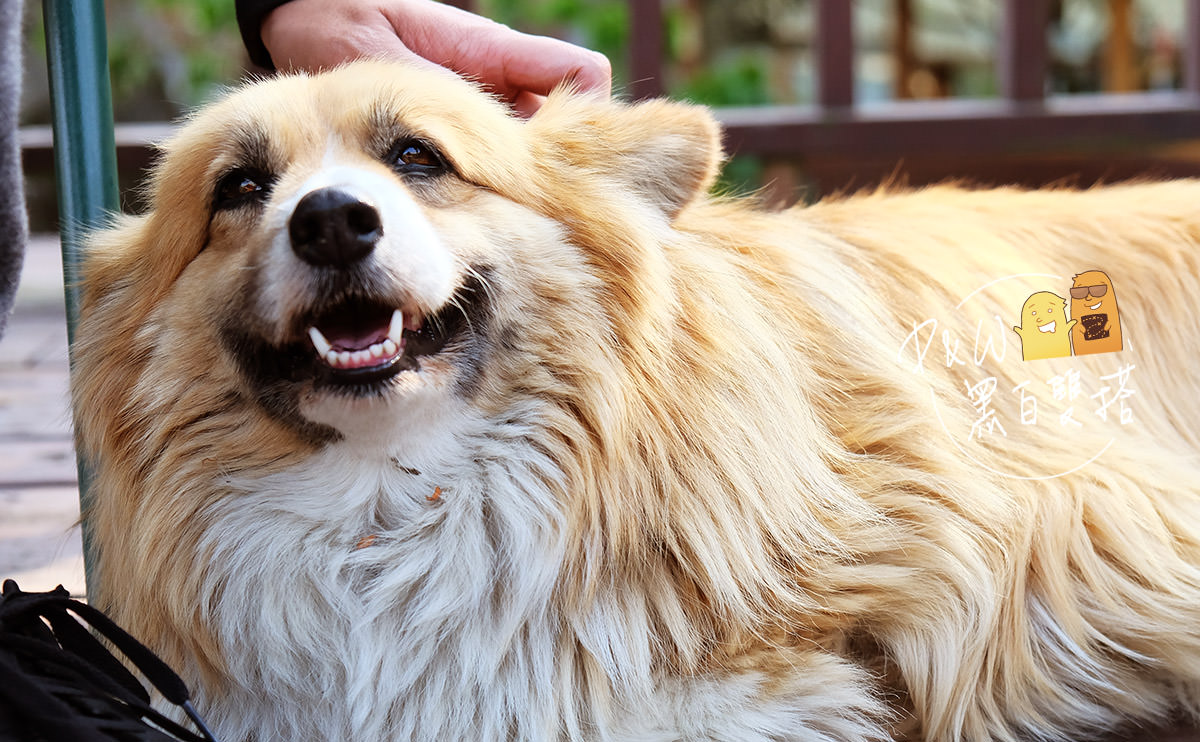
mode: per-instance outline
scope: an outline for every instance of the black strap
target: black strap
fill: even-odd
[[[46,593],[24,593],[13,580],[6,580],[0,593],[0,676],[6,680],[0,683],[0,740],[101,740],[217,742],[190,703],[187,686],[160,658],[92,606],[73,600],[62,586]],[[121,652],[168,702],[181,708],[200,733],[189,730],[150,706],[150,697],[135,676],[84,626],[84,622]]]

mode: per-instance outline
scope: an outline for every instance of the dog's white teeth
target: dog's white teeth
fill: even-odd
[[[319,329],[314,326],[309,328],[308,332],[311,340],[319,356],[324,357],[328,356],[333,347]]]
[[[402,347],[388,338],[381,342],[373,344],[365,349],[349,351],[345,350],[340,351],[331,349],[319,356],[330,366],[336,368],[359,368],[370,365],[382,359],[395,357]]]
[[[402,341],[405,322],[404,312],[397,308],[393,313],[387,334],[387,338],[391,341],[398,347]]]
[[[335,349],[333,345],[317,327],[309,327],[308,334],[319,358],[332,368],[357,369],[378,365],[381,360],[395,358],[404,346],[403,334],[405,330],[406,318],[402,310],[395,310],[390,321],[386,336],[380,340],[364,348],[352,349]]]

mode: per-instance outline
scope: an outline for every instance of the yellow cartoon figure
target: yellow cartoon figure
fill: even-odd
[[[1021,325],[1012,328],[1021,337],[1023,361],[1071,356],[1071,330],[1076,323],[1074,319],[1068,320],[1065,311],[1066,303],[1065,299],[1051,292],[1035,292],[1026,299],[1021,312]]]
[[[1098,270],[1089,270],[1076,275],[1071,290],[1071,315],[1080,321],[1078,326],[1073,329],[1072,336],[1075,355],[1121,351],[1123,343],[1115,291],[1107,274]]]

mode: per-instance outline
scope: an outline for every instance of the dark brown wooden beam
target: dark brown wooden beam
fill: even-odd
[[[1040,101],[1044,97],[1047,63],[1047,40],[1048,0],[1004,0],[1004,16],[999,65],[1000,86],[1003,96],[1011,100],[1028,103]]]
[[[149,167],[157,156],[156,145],[168,138],[176,129],[174,124],[161,122],[115,124],[114,135],[118,169],[124,171],[140,171]],[[42,170],[53,171],[53,133],[50,126],[29,126],[19,128],[18,136],[22,152],[23,167],[28,172]]]
[[[1031,107],[1007,100],[962,100],[906,101],[847,110],[840,114],[812,106],[784,106],[718,109],[717,114],[725,128],[727,150],[732,153],[803,158],[816,152],[826,157],[879,158],[956,154],[999,157],[1015,153],[1089,151],[1100,157],[1107,151],[1135,148],[1156,142],[1193,140],[1200,131],[1200,110],[1192,93],[1158,93],[1115,96],[1091,95],[1062,96],[1046,99],[1043,106]]]
[[[894,98],[899,99],[911,99],[912,95],[909,85],[911,76],[915,69],[912,45],[913,11],[912,0],[895,0],[894,33]]]
[[[817,57],[817,103],[829,107],[850,107],[854,101],[853,3],[848,0],[816,0],[816,23],[817,35],[815,42]]]
[[[1183,81],[1184,89],[1195,94],[1200,94],[1200,0],[1186,0],[1185,18],[1183,46]]]
[[[629,0],[630,33],[629,94],[633,99],[657,98],[665,93],[663,74],[665,55],[665,30],[661,0]]]

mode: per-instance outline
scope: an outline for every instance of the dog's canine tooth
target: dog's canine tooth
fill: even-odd
[[[394,342],[398,347],[402,341],[402,337],[405,321],[404,312],[400,309],[396,309],[393,313],[388,329],[387,338]]]
[[[309,328],[308,333],[311,340],[319,356],[324,357],[328,355],[332,348],[331,344],[317,327],[314,326]]]

